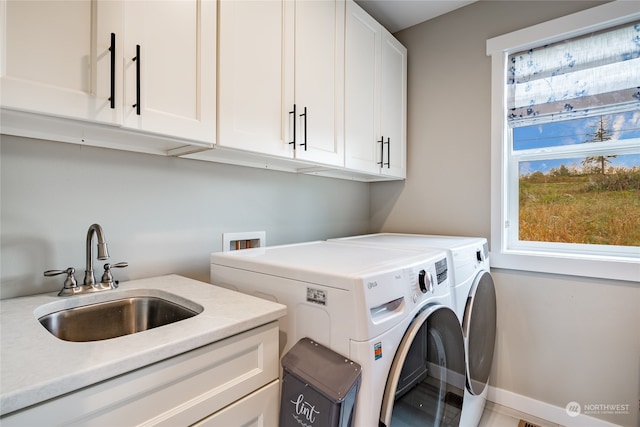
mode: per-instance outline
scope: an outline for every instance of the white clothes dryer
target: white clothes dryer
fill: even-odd
[[[301,338],[308,337],[360,364],[362,368],[362,380],[356,403],[355,426],[414,426],[418,425],[459,426],[465,387],[464,344],[462,329],[455,313],[450,307],[451,288],[446,273],[446,254],[443,250],[428,249],[412,250],[393,248],[349,245],[329,242],[311,242],[299,244],[267,247],[211,254],[211,282],[215,284],[285,304],[288,314],[280,320],[280,345],[282,356]]]
[[[359,245],[368,245],[409,249],[437,248],[445,250],[452,270],[451,283],[453,287],[453,307],[460,321],[465,341],[466,383],[463,411],[461,417],[461,426],[477,426],[484,410],[495,344],[496,326],[496,300],[494,284],[490,272],[489,257],[487,241],[483,238],[391,233],[380,233],[370,235],[356,236],[329,240],[335,242]]]

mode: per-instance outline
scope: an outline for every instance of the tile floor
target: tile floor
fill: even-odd
[[[487,402],[484,412],[478,427],[518,427],[520,420],[524,420],[540,427],[561,427],[559,424],[553,423],[515,410],[507,407],[490,402]]]

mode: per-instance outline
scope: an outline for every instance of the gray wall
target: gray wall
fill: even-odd
[[[222,232],[266,231],[266,242],[270,245],[365,233],[369,231],[369,184],[241,167],[177,158],[169,158],[2,135],[0,148],[1,169],[1,258],[0,297],[5,298],[57,290],[63,282],[63,277],[43,278],[43,271],[75,266],[77,279],[82,280],[85,262],[85,238],[88,227],[95,221],[103,226],[111,255],[109,262],[128,261],[130,267],[114,271],[116,278],[122,280],[174,273],[209,282],[209,253],[221,250]],[[101,275],[103,262],[97,260],[97,272]]]
[[[408,178],[406,182],[377,183],[372,185],[371,197],[372,230],[433,233],[490,237],[490,59],[486,55],[485,41],[490,38],[597,5],[602,2],[558,1],[481,1],[446,15],[395,34],[408,47]],[[602,415],[598,417],[626,426],[638,425],[638,403],[640,392],[640,284],[500,270],[493,270],[498,302],[498,331],[496,353],[491,382],[493,386],[563,408],[571,401],[587,404],[630,404],[630,415]]]

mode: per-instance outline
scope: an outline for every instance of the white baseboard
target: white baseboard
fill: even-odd
[[[559,407],[502,389],[497,388],[490,386],[488,390],[487,400],[506,407],[555,423],[568,427],[619,427],[618,425],[582,414],[575,416],[569,416],[564,407]]]

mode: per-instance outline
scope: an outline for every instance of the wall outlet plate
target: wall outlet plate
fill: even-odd
[[[245,232],[223,233],[222,238],[222,248],[223,252],[226,252],[244,249],[262,247],[266,246],[266,231],[254,231],[252,232]]]

